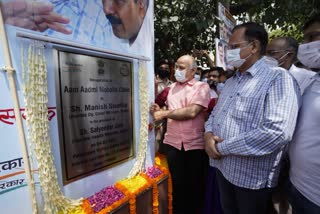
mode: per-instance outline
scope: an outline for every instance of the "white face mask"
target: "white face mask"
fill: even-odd
[[[235,49],[227,50],[227,63],[230,65],[236,67],[234,68],[238,68],[241,67],[246,60],[251,56],[251,54],[247,57],[245,59],[241,59],[240,54],[241,48],[237,48]]]
[[[194,79],[195,77],[195,80],[199,81],[200,79],[200,75],[196,74],[195,73]]]
[[[297,56],[301,63],[308,67],[309,68],[320,68],[320,40],[318,41],[316,41],[299,45],[298,53]]]
[[[187,81],[186,74],[186,69],[184,70],[177,70],[179,69],[175,70],[175,75],[174,75],[177,81],[181,83],[183,83]]]

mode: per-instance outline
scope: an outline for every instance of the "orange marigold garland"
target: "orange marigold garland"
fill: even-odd
[[[136,196],[138,195],[151,186],[150,182],[140,174],[140,175],[128,179],[122,180],[120,181],[115,184],[115,187],[122,191],[123,190],[127,190],[128,193],[130,198],[129,200],[130,208],[130,214],[136,214]]]
[[[153,190],[152,188],[153,194],[153,214],[158,214],[159,212],[158,208],[159,204],[158,199],[158,187],[156,179],[154,179],[150,178],[147,174],[141,173],[140,175],[146,179],[151,186],[152,184]],[[147,169],[150,170],[150,168]]]
[[[97,205],[95,204],[90,204],[89,200],[83,200],[81,207],[83,211],[87,214],[107,214],[129,201],[130,210],[130,214],[136,214],[136,196],[138,195],[148,188],[152,186],[153,196],[153,214],[159,214],[159,195],[158,184],[162,178],[168,177],[168,208],[169,214],[172,214],[172,182],[167,163],[165,155],[157,154],[155,159],[156,165],[147,169],[144,173],[141,173],[137,176],[127,179],[119,181],[113,186],[123,193],[124,197],[119,197],[119,200],[115,201],[110,205],[101,209],[95,213],[93,208]]]
[[[168,165],[165,156],[158,153],[156,156],[155,160],[156,164],[168,177],[168,206],[169,214],[172,214],[173,212],[173,206],[172,201],[173,203],[172,192],[172,179],[170,173],[168,169]]]
[[[167,157],[159,153],[156,153],[155,160],[155,165],[160,166],[164,166],[162,167],[168,168],[168,164],[166,158]]]

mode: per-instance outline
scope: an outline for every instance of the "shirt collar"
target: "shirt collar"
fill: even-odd
[[[191,81],[185,82],[189,85],[194,85],[197,80],[194,78],[190,80]]]
[[[313,76],[310,78],[313,79],[316,81],[320,81],[320,72],[318,72]]]
[[[191,86],[195,84],[197,81],[198,80],[195,80],[194,78],[188,81],[183,83],[177,82],[177,84],[182,85],[191,85]]]
[[[255,76],[257,74],[261,67],[266,66],[268,66],[265,62],[266,59],[263,57],[261,58],[252,65],[246,72],[252,74],[250,75]]]
[[[265,63],[265,59],[263,57],[261,58],[257,61],[248,69],[243,73],[247,73],[251,75],[251,76],[255,76],[259,71],[262,66],[269,66]],[[240,78],[242,74],[241,73],[238,69],[233,77],[237,77]]]

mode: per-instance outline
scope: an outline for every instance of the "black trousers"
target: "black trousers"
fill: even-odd
[[[195,214],[200,213],[204,203],[204,198],[205,184],[209,162],[208,157],[204,150],[192,150],[186,151],[183,149],[179,150],[169,145],[166,145],[166,154],[168,162],[170,172],[172,177],[173,189],[173,214]]]
[[[272,197],[271,199],[273,189],[267,188],[257,190],[253,190],[239,187],[232,184],[224,178],[223,174],[217,169],[216,173],[220,194],[221,205],[224,214],[268,214],[270,211],[270,206],[267,206],[271,203]]]

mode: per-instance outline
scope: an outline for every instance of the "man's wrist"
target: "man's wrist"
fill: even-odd
[[[161,110],[161,115],[163,119],[166,118],[168,118],[168,114],[169,115],[171,111],[169,110]]]
[[[223,141],[221,142],[216,144],[216,150],[222,155],[226,155],[230,154],[230,153],[225,143],[223,143]]]

